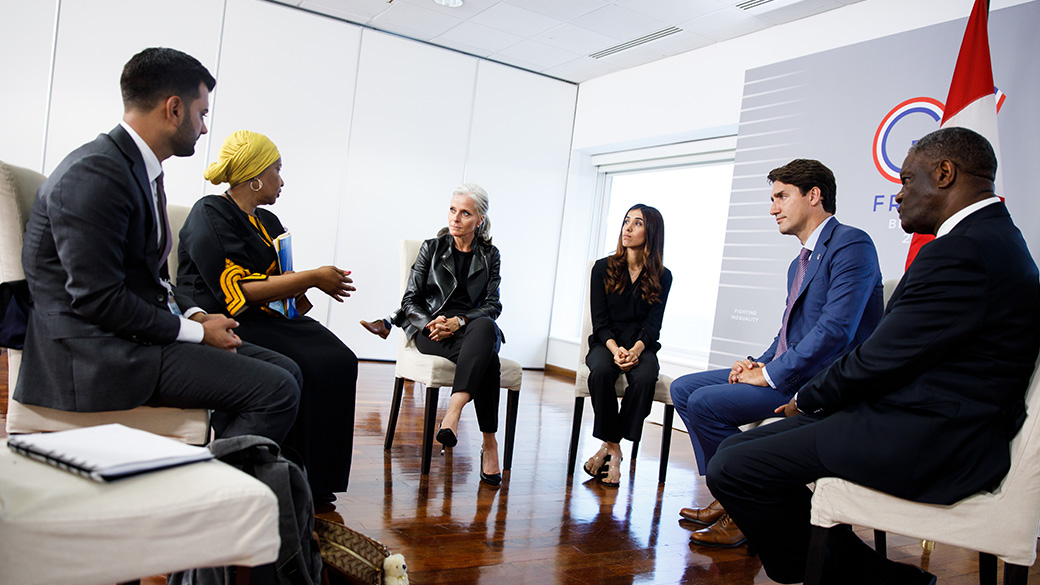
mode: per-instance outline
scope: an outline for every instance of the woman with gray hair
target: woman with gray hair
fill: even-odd
[[[457,365],[449,406],[435,438],[447,448],[457,445],[457,430],[463,407],[472,399],[482,436],[480,480],[496,487],[501,481],[497,439],[500,381],[499,349],[504,338],[495,321],[501,312],[499,293],[500,275],[500,257],[498,249],[491,244],[488,194],[476,183],[465,183],[453,191],[449,209],[447,234],[424,242],[412,267],[402,305],[405,333],[414,340],[419,352],[445,357]]]

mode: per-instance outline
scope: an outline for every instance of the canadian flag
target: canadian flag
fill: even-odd
[[[996,182],[996,191],[999,195],[1002,182],[999,165],[1000,155],[998,133],[997,112],[999,108],[998,95],[994,85],[988,38],[988,0],[975,0],[962,42],[944,109],[941,127],[962,127],[971,129],[985,137],[991,144],[999,161]],[[932,235],[913,234],[911,244],[906,260],[905,269],[909,267],[922,246],[933,239]],[[1004,100],[1001,93],[999,101]]]

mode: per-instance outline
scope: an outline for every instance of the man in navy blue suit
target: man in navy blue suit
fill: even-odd
[[[702,476],[722,440],[740,432],[738,426],[774,416],[774,409],[788,402],[798,389],[818,372],[867,338],[880,320],[883,309],[883,289],[876,250],[870,237],[863,231],[840,223],[833,217],[836,207],[836,186],[833,172],[817,160],[797,159],[770,172],[767,178],[772,185],[770,214],[775,217],[781,234],[797,236],[803,249],[790,266],[787,280],[788,298],[781,326],[770,347],[757,359],[738,360],[730,370],[714,370],[681,376],[671,384],[672,402],[688,430]],[[743,544],[745,537],[717,500],[704,508],[682,508],[681,517],[704,527],[692,533],[691,542],[708,546],[731,547]]]
[[[788,418],[727,439],[707,469],[707,485],[756,546],[768,577],[783,584],[804,580],[810,528],[811,491],[805,485],[822,477],[838,477],[911,501],[949,505],[981,490],[995,490],[1010,468],[1010,443],[1025,419],[1025,393],[1040,347],[1040,278],[1024,239],[993,188],[997,162],[990,144],[981,135],[964,128],[943,128],[924,137],[912,146],[900,170],[899,215],[903,231],[937,236],[922,248],[894,291],[883,318],[871,337],[806,383],[783,409]],[[848,530],[831,531],[822,582],[846,585],[934,585],[936,577],[911,566],[884,560]]]

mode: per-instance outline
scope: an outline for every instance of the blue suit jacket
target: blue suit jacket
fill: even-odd
[[[806,273],[788,320],[788,350],[774,360],[780,332],[770,346],[757,361],[768,364],[767,373],[778,390],[791,395],[817,373],[866,339],[881,319],[883,312],[883,288],[876,250],[870,237],[864,231],[833,220],[824,225],[810,259]],[[797,268],[797,257],[789,267],[787,283],[789,291]]]

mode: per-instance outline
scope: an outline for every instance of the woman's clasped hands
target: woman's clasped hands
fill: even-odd
[[[428,336],[431,340],[440,341],[452,336],[461,326],[457,318],[454,317],[448,318],[442,315],[435,318],[428,323],[425,328],[428,332]]]

